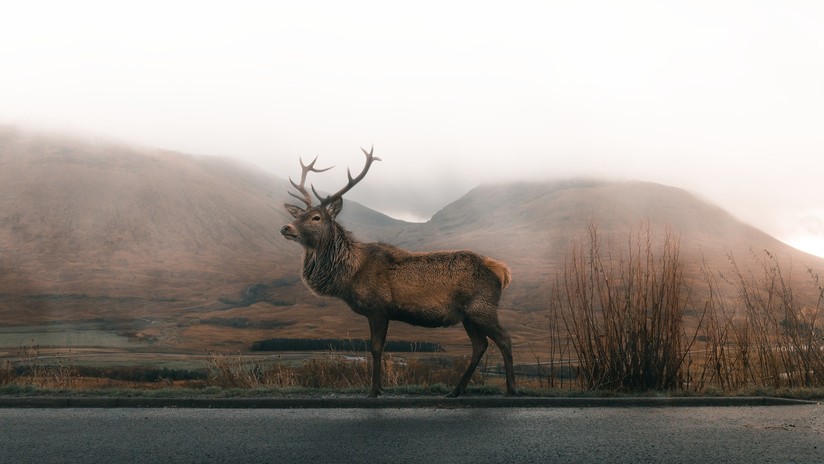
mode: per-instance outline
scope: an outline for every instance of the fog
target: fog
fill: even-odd
[[[730,211],[733,215],[801,249],[824,256],[824,27],[824,4],[815,1],[579,2],[419,2],[401,5],[387,2],[142,2],[128,5],[99,1],[17,2],[5,6],[0,22],[0,123],[64,131],[198,154],[236,157],[284,177],[299,175],[298,157],[338,168],[316,180],[320,189],[335,190],[346,181],[345,165],[359,171],[364,159],[359,148],[373,146],[382,160],[348,197],[399,218],[423,220],[476,185],[491,182],[586,177],[646,180],[684,188]]]

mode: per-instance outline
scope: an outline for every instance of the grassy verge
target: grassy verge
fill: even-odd
[[[0,397],[58,397],[81,398],[89,397],[102,398],[160,398],[179,399],[202,398],[288,398],[365,397],[369,388],[348,388],[344,389],[295,387],[283,388],[262,387],[258,388],[223,388],[217,387],[195,388],[172,388],[150,389],[118,388],[88,389],[54,388],[13,385],[0,386]],[[655,398],[704,397],[770,397],[809,400],[824,400],[824,388],[763,388],[743,389],[732,392],[717,390],[699,393],[684,390],[665,392],[656,391],[636,392],[618,392],[610,390],[582,390],[521,388],[518,396],[543,398]],[[414,386],[392,387],[384,389],[384,397],[442,397],[451,390],[445,384],[426,386]],[[494,386],[468,387],[467,396],[480,397],[496,397],[501,395],[501,389]]]

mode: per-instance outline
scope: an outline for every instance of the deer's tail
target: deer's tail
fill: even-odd
[[[511,274],[509,269],[507,265],[503,262],[492,259],[493,258],[484,257],[484,263],[488,268],[494,272],[499,279],[501,283],[501,290],[507,288],[511,281]]]

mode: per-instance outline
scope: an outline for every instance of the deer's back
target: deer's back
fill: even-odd
[[[354,301],[350,303],[357,312],[366,314],[370,311],[387,308],[391,318],[405,321],[416,325],[437,326],[454,324],[462,320],[466,309],[477,300],[483,300],[486,306],[497,306],[503,284],[497,274],[486,264],[487,258],[470,251],[443,251],[423,253],[408,252],[386,244],[365,244],[364,248],[365,258],[360,272],[356,275],[353,287],[356,293]]]

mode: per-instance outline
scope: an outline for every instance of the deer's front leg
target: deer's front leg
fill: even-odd
[[[383,350],[385,343],[389,320],[386,318],[378,316],[374,316],[369,318],[371,341],[372,369],[372,375],[371,386],[368,397],[373,398],[377,397],[381,392],[381,378],[382,356]]]

